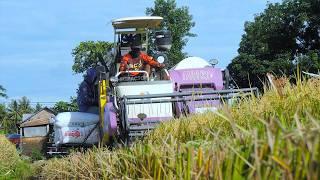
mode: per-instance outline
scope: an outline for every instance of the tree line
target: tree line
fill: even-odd
[[[261,13],[256,15],[253,22],[246,22],[244,26],[244,33],[241,40],[237,55],[228,66],[232,76],[236,82],[240,87],[248,87],[249,83],[253,86],[262,87],[262,81],[264,80],[266,73],[271,72],[278,75],[284,75],[288,77],[293,76],[299,70],[306,71],[314,73],[318,73],[320,66],[320,0],[284,0],[280,3],[268,4],[265,10]]]

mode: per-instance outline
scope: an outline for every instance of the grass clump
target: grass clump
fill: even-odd
[[[218,112],[201,114],[175,120],[162,124],[142,140],[136,143],[129,148],[121,148],[111,151],[104,149],[92,149],[85,153],[74,153],[63,159],[53,159],[47,162],[42,171],[42,176],[52,179],[70,178],[81,179],[101,179],[122,178],[135,179],[139,178],[152,179],[237,179],[318,179],[320,175],[320,93],[320,80],[298,81],[297,85],[291,85],[288,81],[282,89],[267,90],[263,96],[259,98],[254,97],[244,98],[236,105],[229,107],[224,107]]]
[[[0,179],[21,179],[29,177],[32,173],[32,169],[29,162],[27,162],[21,159],[18,152],[17,151],[15,145],[8,141],[4,135],[0,135]]]

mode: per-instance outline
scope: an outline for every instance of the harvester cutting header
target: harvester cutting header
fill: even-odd
[[[207,111],[216,111],[221,105],[245,94],[251,94],[257,91],[257,88],[237,89],[229,89],[229,74],[227,70],[223,70],[198,57],[190,57],[182,60],[171,69],[167,69],[169,60],[166,54],[171,49],[171,33],[167,30],[154,30],[160,27],[163,17],[150,16],[152,17],[136,17],[116,19],[112,23],[114,30],[114,37],[113,60],[107,67],[102,66],[94,68],[97,85],[96,90],[97,94],[96,115],[93,110],[82,112],[66,112],[58,114],[53,120],[50,145],[48,149],[48,154],[61,153],[70,147],[89,146],[96,144],[109,144],[114,141],[128,144],[137,138],[143,137],[146,132],[153,129],[160,123],[169,120],[194,113],[201,113]]]

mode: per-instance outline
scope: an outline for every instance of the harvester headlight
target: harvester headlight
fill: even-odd
[[[156,52],[153,56],[153,57],[157,62],[162,63],[166,63],[168,60],[168,58],[166,54],[161,52]]]
[[[157,60],[159,63],[164,63],[165,59],[165,57],[163,56],[159,56],[158,55]]]

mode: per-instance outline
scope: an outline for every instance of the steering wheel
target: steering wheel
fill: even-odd
[[[145,71],[120,71],[122,72],[118,72],[115,77],[118,79],[120,79],[122,81],[149,81],[149,74]],[[141,75],[133,76],[129,74],[131,73],[139,73],[143,75]]]

